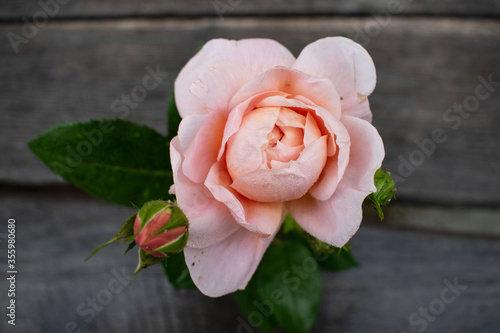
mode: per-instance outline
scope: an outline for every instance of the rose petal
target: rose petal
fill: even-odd
[[[375,127],[366,121],[355,117],[347,116],[343,116],[341,120],[348,132],[351,139],[351,150],[349,164],[343,178],[351,186],[359,190],[369,192],[367,193],[375,192],[376,188],[374,184],[374,174],[380,167],[385,155],[383,142],[378,132]]]
[[[234,94],[238,91],[240,87],[253,78],[249,72],[233,61],[220,61],[209,68],[199,73],[196,80],[191,84],[190,91],[193,95],[199,98],[208,109],[215,110],[222,112],[227,112],[228,103]]]
[[[226,205],[231,212],[234,218],[240,225],[253,232],[259,233],[261,238],[266,238],[277,232],[283,219],[283,205],[279,202],[266,203],[253,201],[241,195],[229,186],[232,181],[223,162],[217,162],[212,167],[205,183],[207,187],[216,199]]]
[[[314,111],[320,120],[330,134],[329,139],[333,137],[335,138],[335,143],[331,142],[328,143],[328,158],[324,168],[318,180],[310,190],[310,194],[317,199],[322,200],[326,200],[331,197],[344,173],[349,161],[350,139],[349,134],[344,125],[338,120],[322,109],[318,109]],[[336,154],[332,154],[332,152],[336,152]]]
[[[326,201],[317,200],[309,194],[286,204],[287,209],[301,227],[316,238],[329,244],[339,247],[345,245],[358,229],[362,219],[362,204],[366,196],[376,190],[373,177],[375,172],[381,165],[384,155],[384,149],[382,141],[376,129],[366,121],[353,117],[346,116],[341,119],[351,138],[351,150],[349,164],[342,179],[333,195]]]
[[[199,115],[201,114],[194,114],[183,118],[179,125],[178,133],[178,137],[181,150],[184,151],[188,149],[191,145],[196,135],[203,124],[207,118],[207,114]]]
[[[290,162],[282,162],[275,160],[271,160],[270,163],[270,168],[275,169],[281,169],[290,167]]]
[[[313,116],[309,113],[308,112],[306,119],[304,133],[303,142],[305,146],[308,146],[315,142],[318,138],[322,136],[321,131],[319,128],[317,123]]]
[[[188,245],[192,247],[207,247],[224,239],[237,230],[239,226],[234,219],[225,205],[214,199],[212,195],[204,185],[195,183],[188,179],[182,172],[182,158],[178,136],[171,141],[170,148],[170,155],[174,179],[177,202],[189,221],[189,234]]]
[[[337,247],[341,247],[345,245],[358,229],[362,219],[362,212],[361,205],[367,193],[347,187],[340,182],[336,192],[326,201],[317,200],[308,194],[296,200],[287,203],[286,207],[298,224],[306,231],[313,236],[322,241]]]
[[[192,280],[201,292],[206,295],[212,297],[218,297],[235,291],[239,289],[244,289],[253,275],[273,237],[264,240],[258,237],[258,234],[250,232],[243,228],[241,228],[229,237],[218,243],[203,249],[188,247],[184,249],[186,264],[189,269]]]
[[[330,112],[306,98],[300,95],[294,96],[293,98],[280,95],[274,95],[263,99],[256,105],[261,106],[278,106],[295,109],[314,114],[316,118],[323,119],[319,124],[315,119],[315,123],[310,125],[318,126],[322,135],[329,133],[330,135],[328,139],[328,156],[334,156],[336,149],[333,139],[336,136],[335,129],[339,126],[334,124],[340,124],[342,130],[343,128],[338,119]],[[341,134],[339,142],[342,144],[345,141]],[[325,122],[333,125],[326,127]],[[308,139],[309,143],[312,140]],[[343,129],[342,133],[346,131]]]
[[[275,106],[279,106],[283,108],[287,108],[288,109],[293,108],[292,112],[296,112],[293,110],[308,111],[312,108],[309,106],[316,106],[316,104],[308,99],[308,103],[298,100],[299,95],[295,96],[290,96],[292,95],[286,93],[280,92],[282,94],[275,94],[265,98],[260,101],[255,107]]]
[[[276,125],[282,127],[292,127],[299,128],[303,129],[305,126],[305,122],[306,120],[304,116],[286,107],[281,107],[279,116]]]
[[[349,39],[342,37],[328,37],[310,44],[303,49],[292,68],[322,78],[329,78],[333,83],[339,95],[342,99],[342,113],[357,108],[359,104],[363,103],[366,99],[373,91],[376,83],[376,73],[374,64],[370,56],[362,46]]]
[[[206,107],[200,98],[194,98],[190,90],[192,84],[196,81],[199,74],[213,66],[220,61],[231,61],[237,64],[250,75],[256,76],[276,66],[283,66],[288,67],[292,65],[295,59],[291,53],[283,46],[274,40],[266,39],[245,39],[238,41],[222,39],[213,39],[205,44],[201,50],[193,57],[189,61],[180,72],[175,82],[175,98],[179,112],[182,117],[192,114],[206,113]],[[230,93],[218,90],[221,95],[213,96],[213,101],[221,97],[223,101],[228,97]]]
[[[223,113],[213,111],[205,116],[202,125],[198,128],[196,133],[189,143],[189,145],[183,149],[184,155],[184,161],[182,165],[182,170],[185,176],[194,182],[199,183],[204,181],[212,164],[216,161],[222,139],[226,117]],[[179,130],[179,136],[186,137],[193,137],[185,132],[193,131],[198,124],[199,115],[185,117],[181,122]],[[193,125],[189,124],[196,123]]]
[[[367,99],[362,103],[358,104],[354,107],[342,113],[346,116],[351,116],[363,119],[371,123],[372,121],[373,116],[370,107],[368,99]]]
[[[294,147],[301,146],[303,143],[304,136],[304,132],[302,129],[294,127],[280,127],[283,132],[283,136],[281,140],[281,143],[290,147]]]
[[[326,152],[327,148],[327,136],[323,136],[313,144],[303,150],[298,159],[290,162],[289,168],[283,169],[258,169],[244,174],[235,179],[231,186],[244,196],[252,200],[263,202],[282,202],[296,199],[304,195],[317,180],[325,164],[327,156]]]
[[[262,164],[264,159],[263,154],[263,149],[268,143],[268,136],[272,131],[278,118],[280,111],[280,107],[266,107],[257,109],[247,114],[243,119],[239,129],[227,142],[226,158],[226,162],[229,173],[233,179],[246,172],[257,169]]]
[[[241,125],[244,116],[256,107],[262,100],[274,95],[279,95],[286,96],[286,94],[281,92],[274,91],[270,91],[253,96],[245,101],[236,106],[230,113],[227,120],[220,149],[219,151],[218,160],[220,160],[225,152],[227,143],[230,137],[236,133],[237,133]]]
[[[229,104],[230,109],[257,94],[268,91],[280,91],[292,96],[297,95],[305,95],[317,105],[326,109],[338,118],[340,118],[341,110],[340,98],[334,86],[330,80],[309,75],[299,71],[282,68],[268,70],[268,71],[248,82],[234,95]]]
[[[274,148],[269,148],[266,150],[267,156],[267,162],[270,163],[277,161],[284,163],[288,163],[292,160],[298,159],[300,155],[304,148],[304,145],[297,146],[293,147],[290,147],[278,141]]]

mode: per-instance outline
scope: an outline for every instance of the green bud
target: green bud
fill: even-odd
[[[158,200],[145,203],[138,213],[134,223],[134,229],[135,241],[137,245],[148,254],[162,258],[175,254],[183,250],[188,240],[188,221],[183,213],[174,203],[167,201],[168,202]]]

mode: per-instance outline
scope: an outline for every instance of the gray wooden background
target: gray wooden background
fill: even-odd
[[[142,82],[148,65],[170,73],[126,118],[152,127],[165,134],[165,111],[167,99],[177,73],[203,42],[216,37],[232,38],[266,37],[278,40],[297,55],[304,46],[324,36],[346,35],[365,45],[375,61],[379,84],[370,99],[375,125],[384,139],[387,155],[384,163],[399,179],[397,200],[387,211],[387,221],[376,222],[371,211],[350,244],[362,267],[338,274],[323,274],[324,292],[315,332],[421,332],[424,324],[410,325],[411,314],[438,303],[448,280],[468,287],[440,312],[426,321],[425,332],[500,332],[500,109],[500,0],[465,1],[394,0],[330,1],[199,0],[169,1],[63,0],[46,2],[3,0],[0,9],[0,212],[1,275],[5,277],[7,218],[16,218],[18,243],[17,308],[16,326],[8,325],[5,313],[8,286],[4,278],[0,284],[1,332],[238,332],[239,313],[231,296],[211,300],[196,291],[174,291],[159,268],[150,268],[138,276],[131,287],[115,284],[135,268],[135,254],[124,257],[120,247],[108,247],[88,262],[83,261],[92,248],[108,239],[131,211],[93,198],[57,178],[28,149],[26,143],[55,123],[115,117],[110,103]],[[429,139],[436,128],[444,130],[448,140],[437,144],[430,154],[421,154],[418,143]],[[14,34],[24,39],[15,49],[10,40]],[[482,79],[496,82],[487,88],[477,88]],[[412,170],[404,169],[401,160],[413,161]],[[466,111],[462,114],[447,110],[462,107]],[[477,89],[488,98],[476,99]],[[400,3],[398,14],[394,12],[393,2]]]

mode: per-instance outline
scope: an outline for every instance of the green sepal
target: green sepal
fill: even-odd
[[[165,230],[170,230],[177,227],[188,227],[189,224],[187,218],[181,209],[175,204],[170,202],[171,208],[171,217],[167,225],[166,225],[158,230],[160,231],[156,232],[159,233]]]
[[[126,249],[124,254],[126,254],[136,246],[136,243],[134,239],[133,241],[132,241],[128,244],[127,249]]]
[[[166,230],[170,230],[177,227],[188,227],[188,222],[186,217],[180,208],[176,206],[173,202],[168,201],[156,200],[146,202],[143,206],[139,211],[138,215],[141,222],[140,230],[156,216],[154,215],[166,213],[172,216],[169,220],[165,225],[158,229],[155,234],[159,234]]]
[[[149,222],[153,219],[156,214],[161,213],[167,213],[171,215],[172,211],[171,204],[168,202],[160,200],[152,200],[154,201],[149,201],[145,203],[140,209],[138,213],[139,219],[141,223],[140,230]]]
[[[313,252],[322,255],[326,254],[328,255],[333,253],[338,248],[336,247],[319,240],[308,233],[304,231],[303,231],[302,235],[306,240],[309,246]]]
[[[134,230],[134,224],[137,214],[135,213],[125,221],[117,234],[109,240],[95,249],[85,260],[86,261],[90,259],[94,254],[104,247],[121,240],[124,242],[132,240],[134,235],[133,228]],[[127,249],[126,253],[130,249]],[[135,241],[134,244],[135,246]]]
[[[386,205],[394,198],[396,189],[395,190],[395,185],[393,180],[388,169],[381,168],[376,171],[374,178],[374,181],[377,191],[371,194],[365,199],[365,203],[375,208],[381,221],[384,219],[384,214],[382,208],[382,206]]]
[[[157,264],[165,260],[165,258],[162,258],[154,256],[141,249],[139,249],[139,258],[138,265],[132,276],[132,278],[143,269],[155,264]]]
[[[176,290],[183,289],[192,289],[197,288],[191,278],[189,270],[185,262],[184,251],[167,258],[162,265],[164,269],[165,274],[172,285]]]
[[[160,252],[168,256],[174,255],[182,251],[186,245],[188,240],[188,230],[186,227],[186,232],[176,239],[169,243],[161,247],[155,249],[150,253],[155,252]]]

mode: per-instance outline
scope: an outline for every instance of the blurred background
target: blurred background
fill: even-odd
[[[344,35],[358,42],[369,51],[377,68],[378,84],[370,99],[374,121],[387,147],[384,165],[390,169],[398,187],[397,198],[386,210],[386,220],[377,222],[374,211],[367,211],[361,229],[350,242],[361,267],[340,273],[325,273],[323,298],[313,332],[500,332],[500,130],[500,0],[463,1],[393,0],[352,1],[302,0],[190,0],[178,1],[54,0],[26,1],[2,0],[0,15],[0,206],[2,211],[0,233],[2,276],[6,275],[7,219],[15,218],[17,243],[16,326],[10,326],[2,313],[0,332],[251,332],[253,328],[239,327],[241,316],[231,295],[213,300],[194,290],[173,291],[158,266],[145,270],[128,287],[128,277],[137,264],[134,253],[124,258],[122,247],[109,247],[87,262],[82,261],[94,247],[110,238],[132,210],[93,198],[57,177],[26,147],[28,142],[56,123],[118,117],[111,105],[142,83],[150,68],[168,72],[143,99],[130,107],[126,119],[150,126],[166,134],[165,109],[175,76],[203,42],[218,37],[233,39],[260,37],[276,39],[297,55],[304,46],[322,37]],[[2,277],[0,294],[8,293],[9,283]],[[443,299],[443,289],[451,288],[455,297]],[[9,300],[2,296],[1,306],[4,312]]]

